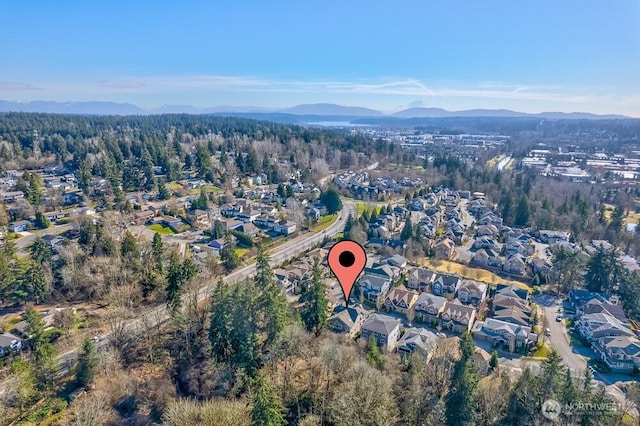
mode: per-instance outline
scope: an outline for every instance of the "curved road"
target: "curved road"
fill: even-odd
[[[336,221],[323,231],[316,233],[309,233],[301,235],[273,249],[270,255],[270,263],[272,267],[277,267],[311,249],[316,245],[322,242],[325,237],[333,237],[344,229],[348,215],[356,216],[356,207],[354,203],[349,201],[343,201],[343,207]],[[125,325],[128,336],[132,339],[168,320],[170,316],[165,305],[162,305],[140,314]],[[235,271],[225,277],[224,280],[228,282],[238,282],[255,275],[255,263]],[[60,375],[69,371],[75,362],[77,355],[77,349],[59,355],[58,360],[60,364]],[[198,293],[198,302],[204,301],[209,297],[213,283],[203,286]],[[111,335],[107,334],[95,345],[101,350],[106,348],[110,341]],[[149,325],[149,319],[153,319],[154,323]]]

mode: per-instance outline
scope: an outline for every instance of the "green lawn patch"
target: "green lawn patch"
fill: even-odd
[[[162,235],[172,235],[176,233],[170,228],[161,224],[154,224],[149,226],[149,229]]]
[[[543,345],[534,352],[532,356],[535,358],[547,358],[549,353],[549,350],[547,346],[545,345]]]
[[[244,248],[237,248],[235,249],[236,255],[240,258],[242,258],[248,251],[248,249]]]
[[[326,229],[337,220],[338,215],[336,214],[331,214],[333,215],[329,215],[321,216],[316,224],[313,225],[311,229],[312,232],[320,232]]]

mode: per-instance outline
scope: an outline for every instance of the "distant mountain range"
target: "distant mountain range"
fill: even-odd
[[[0,112],[32,112],[97,115],[140,115],[173,113],[234,115],[268,120],[275,116],[278,121],[296,122],[313,121],[343,121],[347,122],[358,119],[367,118],[409,119],[424,118],[481,117],[564,119],[626,119],[631,117],[620,115],[601,115],[578,112],[567,113],[559,112],[545,112],[536,114],[524,113],[501,109],[477,109],[457,111],[450,111],[439,108],[425,107],[409,108],[390,115],[369,108],[322,103],[314,104],[305,104],[283,109],[272,109],[247,106],[243,107],[224,106],[201,108],[188,105],[166,105],[158,108],[144,109],[132,104],[124,103],[93,101],[83,102],[64,102],[44,101],[16,102],[0,100]]]

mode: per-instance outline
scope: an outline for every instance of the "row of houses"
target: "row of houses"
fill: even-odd
[[[636,335],[629,326],[628,320],[616,298],[608,297],[599,293],[590,292],[585,290],[573,290],[569,296],[569,308],[576,312],[575,330],[590,344],[592,348],[601,359],[611,370],[630,373],[636,369],[640,369],[640,341]]]

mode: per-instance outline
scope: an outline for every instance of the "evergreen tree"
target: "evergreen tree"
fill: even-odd
[[[163,274],[164,272],[164,246],[161,235],[155,231],[152,243],[152,254],[155,264],[155,268],[158,273]]]
[[[517,226],[524,227],[528,226],[530,217],[530,209],[529,204],[527,199],[523,194],[520,199],[516,207],[514,220],[514,224]]]
[[[343,233],[344,239],[352,239],[351,236],[351,232],[355,224],[355,222],[351,214],[349,214],[345,223],[345,227]]]
[[[576,388],[573,382],[570,369],[568,367],[565,371],[564,381],[562,385],[562,402],[566,404],[571,404],[575,403],[578,399],[578,393]]]
[[[560,399],[561,391],[561,387],[562,359],[555,349],[553,349],[545,360],[541,362],[542,372],[540,379],[541,383],[541,395],[540,405],[545,400],[551,398],[556,399]]]
[[[385,360],[378,346],[375,336],[371,334],[367,343],[366,353],[365,358],[368,363],[377,367],[380,368],[384,367],[385,364]]]
[[[250,376],[253,376],[258,367],[260,360],[259,334],[260,332],[258,321],[259,299],[259,294],[253,281],[248,280],[242,285],[235,285],[232,292],[232,298],[235,308],[233,316],[233,331],[231,339],[232,355],[231,357],[232,363],[245,369]]]
[[[86,338],[82,343],[78,357],[78,364],[76,372],[76,381],[79,386],[86,386],[92,383],[97,368],[98,358],[95,346],[89,338]]]
[[[591,256],[586,267],[586,274],[584,275],[585,285],[588,290],[596,292],[610,292],[616,289],[620,281],[623,274],[623,269],[613,250],[608,250],[600,246]]]
[[[42,303],[50,296],[50,286],[44,268],[38,263],[31,261],[28,265],[22,278],[22,281],[28,289],[28,299],[32,300],[37,303]]]
[[[46,218],[42,212],[38,211],[35,214],[34,226],[38,229],[45,229],[50,227],[51,225],[50,221]]]
[[[410,217],[407,217],[403,229],[402,229],[400,237],[401,241],[405,242],[409,240],[412,237],[413,233],[413,226]]]
[[[316,258],[313,265],[312,272],[312,288],[307,292],[303,298],[305,305],[302,311],[302,319],[308,331],[315,333],[317,337],[327,325],[328,311],[328,300],[326,294],[327,289],[322,278],[320,267],[319,259]]]
[[[320,201],[326,205],[329,214],[334,214],[342,209],[342,202],[340,196],[336,190],[332,188],[327,189],[329,190],[323,192],[320,197]]]
[[[50,263],[53,254],[51,249],[41,237],[37,237],[34,241],[29,247],[31,254],[31,258],[36,262],[42,265]]]
[[[170,197],[169,191],[164,183],[161,183],[158,187],[158,194],[157,198],[160,200],[168,200]]]
[[[224,245],[220,253],[220,257],[226,271],[230,272],[237,268],[240,264],[240,259],[236,251],[236,245],[233,243],[232,236],[229,232],[225,237],[224,241]]]
[[[225,236],[226,232],[225,228],[223,224],[220,220],[215,220],[212,227],[211,234],[212,238],[215,239],[223,238]]]
[[[261,310],[263,326],[266,336],[265,344],[269,344],[274,341],[277,336],[285,326],[289,320],[288,303],[282,289],[277,283],[273,272],[269,264],[269,260],[262,246],[259,246],[256,264],[256,274],[254,280],[255,286],[261,294]]]
[[[494,370],[498,367],[499,361],[498,354],[496,350],[493,350],[491,354],[490,362],[489,363],[490,367]]]
[[[140,250],[137,239],[127,230],[121,244],[121,256],[126,260],[132,262],[138,262],[140,258]]]
[[[251,417],[253,426],[283,426],[287,424],[284,415],[285,410],[282,404],[266,379],[259,372],[254,381],[254,391],[252,399],[252,404]]]
[[[471,425],[475,423],[476,413],[478,405],[478,378],[470,362],[475,351],[475,346],[469,333],[465,333],[461,336],[460,343],[461,359],[456,363],[451,383],[451,387],[445,401],[446,425],[458,426]]]
[[[231,290],[229,285],[221,277],[218,281],[211,298],[211,314],[209,332],[209,337],[213,357],[219,362],[225,362],[230,360],[233,349],[232,345],[233,323],[233,319],[235,303],[231,298]]]
[[[183,279],[182,272],[182,266],[178,254],[174,252],[170,256],[169,268],[167,274],[167,287],[166,292],[167,306],[172,312],[176,312],[180,308],[182,301],[181,299]]]

